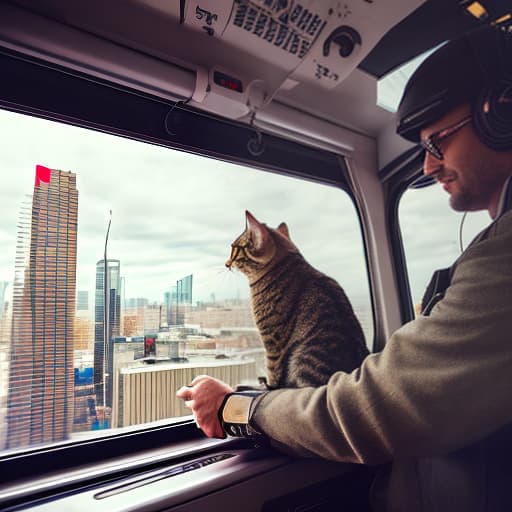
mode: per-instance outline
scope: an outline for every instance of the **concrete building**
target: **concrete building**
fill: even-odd
[[[128,337],[141,336],[146,334],[158,332],[160,328],[165,322],[165,306],[155,303],[149,304],[147,299],[129,299],[123,313],[122,318],[123,323],[122,336]]]
[[[226,303],[198,305],[197,307],[191,308],[186,312],[185,319],[185,324],[201,325],[202,328],[207,330],[212,329],[220,330],[226,326],[241,328],[242,327],[255,327],[252,311],[249,301],[237,301],[237,303]]]
[[[87,316],[81,316],[78,311],[75,320],[75,326],[74,333],[75,331],[74,342],[74,350],[85,350],[90,351],[92,354],[94,350],[94,319]]]

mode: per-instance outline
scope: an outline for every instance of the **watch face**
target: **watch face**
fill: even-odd
[[[223,422],[230,423],[247,424],[249,420],[249,415],[251,403],[253,398],[248,396],[243,396],[234,394],[228,398],[222,412]]]

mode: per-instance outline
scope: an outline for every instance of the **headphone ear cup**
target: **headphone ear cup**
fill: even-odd
[[[512,80],[501,79],[491,86],[484,89],[480,95],[473,110],[473,125],[477,134],[482,142],[489,147],[496,150],[508,150],[512,149]]]

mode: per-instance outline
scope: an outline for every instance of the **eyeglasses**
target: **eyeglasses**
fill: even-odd
[[[433,133],[425,139],[420,142],[423,147],[432,155],[439,160],[443,160],[444,156],[442,151],[439,145],[442,141],[446,139],[458,131],[467,124],[471,121],[471,114],[455,124],[443,129]]]

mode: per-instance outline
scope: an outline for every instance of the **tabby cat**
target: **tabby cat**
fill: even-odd
[[[348,372],[359,366],[368,353],[362,329],[343,290],[337,282],[312,267],[304,258],[291,240],[286,224],[282,223],[275,230],[257,221],[251,213],[246,210],[246,229],[232,244],[231,255],[225,266],[237,268],[247,276],[250,284],[253,315],[265,347],[268,388],[319,386],[326,383],[333,373],[340,370]]]

